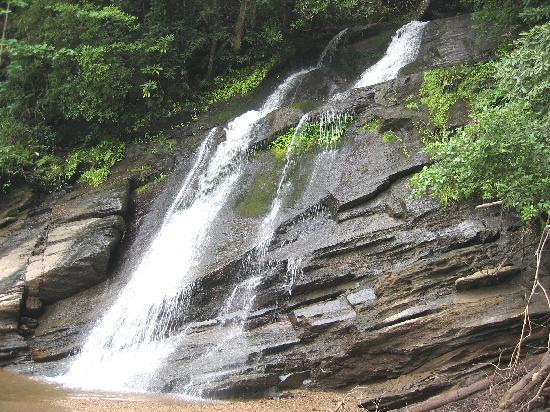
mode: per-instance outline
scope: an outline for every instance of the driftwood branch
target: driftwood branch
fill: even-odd
[[[541,364],[535,367],[524,376],[513,386],[507,391],[500,403],[499,406],[502,410],[507,410],[520,401],[538,385],[541,383],[550,370],[550,353],[547,352],[541,360]]]
[[[520,407],[516,407],[512,410],[525,410],[530,411],[542,399],[542,395],[550,380],[550,335],[547,347],[547,351],[543,357],[540,364],[527,373],[520,381],[507,391],[499,405],[502,410],[511,410],[516,405],[520,404],[525,399],[538,387],[538,389],[535,394],[527,403]],[[541,281],[541,270],[544,251],[547,243],[550,237],[550,229],[547,221],[542,234],[535,254],[536,258],[536,268],[533,285],[525,309],[521,337],[513,353],[510,366],[513,367],[518,364],[521,353],[522,343],[531,335],[531,322],[529,318],[529,306],[537,290],[541,290],[546,300],[548,307],[550,307],[550,296],[547,290]]]
[[[495,206],[503,205],[503,201],[496,201],[494,202],[486,203],[476,206],[476,210],[477,209],[487,208]]]
[[[427,412],[453,402],[461,400],[470,396],[475,393],[482,391],[507,379],[499,375],[494,375],[483,379],[465,387],[450,390],[409,407],[408,406],[407,412]]]

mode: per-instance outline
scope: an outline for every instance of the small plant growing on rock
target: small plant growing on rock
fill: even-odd
[[[277,159],[284,159],[288,154],[293,156],[298,155],[315,147],[319,147],[323,149],[328,149],[333,148],[343,135],[349,124],[353,121],[354,117],[348,114],[330,113],[324,113],[318,121],[308,121],[301,125],[298,129],[293,128],[278,137],[271,145],[273,153]]]
[[[382,137],[382,141],[385,143],[392,143],[398,140],[399,140],[399,136],[393,131],[387,131],[383,133]]]
[[[404,141],[402,137],[400,136],[395,132],[390,130],[391,131],[386,131],[382,136],[382,141],[389,144],[393,143],[397,141],[400,142],[402,149],[403,155],[406,157],[410,157],[410,152]]]
[[[368,132],[374,133],[378,133],[380,131],[382,124],[382,119],[378,118],[379,117],[374,117],[366,122],[363,127],[364,130]]]

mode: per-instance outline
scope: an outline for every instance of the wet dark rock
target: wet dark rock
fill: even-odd
[[[43,310],[43,304],[41,300],[37,297],[33,296],[28,296],[25,300],[25,313],[30,316],[37,317],[42,314]]]
[[[284,375],[279,376],[280,381],[278,385],[278,389],[289,389],[298,388],[302,387],[304,381],[310,377],[310,371],[299,371],[301,372],[296,372]]]
[[[253,132],[256,137],[251,144],[251,148],[259,150],[268,148],[271,143],[280,135],[288,130],[299,122],[304,113],[303,111],[297,108],[287,107],[282,108],[274,111],[267,115],[255,129]]]
[[[0,198],[0,220],[9,219],[5,221],[9,223],[11,219],[27,211],[35,203],[36,197],[32,190],[27,187],[20,187],[10,191],[7,195],[3,194]],[[0,228],[3,227],[1,224]]]
[[[330,326],[335,323],[352,320],[356,317],[356,313],[345,300],[334,300],[313,304],[296,310],[291,313],[291,319],[295,325],[305,327],[318,329]]]
[[[21,317],[20,322],[21,324],[33,329],[37,327],[38,326],[38,322],[36,319],[22,316],[24,317]]]
[[[456,17],[436,20],[428,24],[423,34],[422,42],[417,59],[402,69],[400,74],[409,74],[437,67],[446,67],[458,64],[470,63],[491,58],[498,43],[498,39],[490,25],[483,25],[482,30],[476,30],[476,24],[469,14]]]
[[[28,345],[24,338],[17,333],[13,332],[0,332],[0,366],[1,366],[25,359],[26,355],[28,351]]]
[[[93,189],[85,188],[70,193],[60,200],[53,209],[52,218],[56,223],[65,223],[82,220],[105,217],[113,215],[117,215],[124,216],[128,205],[129,187],[129,182],[126,180],[113,185],[109,187],[101,187]]]

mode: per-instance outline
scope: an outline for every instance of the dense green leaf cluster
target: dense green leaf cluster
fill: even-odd
[[[106,140],[125,141],[140,139],[169,125],[181,125],[220,102],[248,94],[258,86],[279,62],[282,55],[291,56],[296,41],[304,43],[303,38],[326,38],[344,24],[373,22],[413,10],[421,0],[379,2],[372,0],[188,0],[184,1],[166,0],[28,0],[0,1],[5,31],[0,46],[0,123],[8,127],[0,135],[0,185],[7,188],[13,181],[24,180],[49,190],[64,183],[62,166],[71,156]],[[80,170],[85,179],[95,184],[109,175],[106,168],[91,166],[90,171]]]
[[[445,203],[478,196],[487,201],[500,200],[508,207],[516,208],[526,220],[550,212],[550,118],[548,110],[550,105],[550,22],[536,26],[521,34],[513,49],[502,54],[496,61],[472,67],[459,67],[427,73],[422,91],[422,101],[429,109],[433,123],[440,131],[437,138],[428,140],[425,147],[435,163],[413,178],[412,183],[416,194],[430,193]],[[453,131],[446,129],[447,117],[450,109],[458,99],[464,99],[470,108],[470,124]]]

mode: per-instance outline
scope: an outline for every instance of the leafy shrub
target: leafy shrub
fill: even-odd
[[[70,180],[82,170],[80,179],[92,186],[97,186],[105,181],[109,176],[111,168],[124,157],[125,145],[115,140],[104,140],[95,146],[88,148],[76,150],[71,153],[66,160],[65,173],[65,179]]]
[[[424,74],[424,81],[420,91],[421,103],[427,106],[433,125],[440,129],[446,129],[450,110],[460,100],[470,102],[488,87],[494,72],[494,64],[490,62],[473,66],[463,65],[454,66],[450,68],[437,69],[429,71]]]
[[[504,54],[496,62],[481,66],[482,70],[457,68],[461,73],[459,78],[453,77],[453,87],[445,92],[446,78],[440,72],[428,79],[431,83],[423,90],[436,90],[442,97],[443,104],[439,107],[434,103],[430,110],[433,122],[442,128],[448,104],[459,93],[467,99],[471,109],[471,123],[463,128],[453,131],[444,130],[437,139],[427,142],[426,149],[434,161],[433,165],[427,167],[411,180],[416,195],[429,193],[444,203],[479,196],[485,200],[502,200],[506,206],[517,209],[525,219],[532,219],[538,215],[550,213],[550,117],[548,113],[550,102],[550,80],[548,76],[548,63],[550,59],[550,22],[535,27],[520,36],[513,50]],[[476,89],[477,84],[485,84],[483,90]],[[430,107],[430,99],[426,104]],[[456,92],[462,90],[470,92]]]

